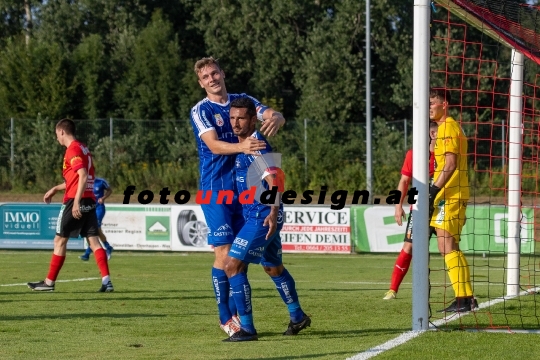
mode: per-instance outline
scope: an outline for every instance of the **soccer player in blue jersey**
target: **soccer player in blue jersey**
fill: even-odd
[[[212,282],[218,308],[221,327],[229,336],[239,330],[239,324],[232,316],[237,312],[233,301],[229,301],[230,285],[224,270],[225,260],[236,235],[243,225],[244,221],[241,208],[236,196],[230,204],[217,204],[217,195],[220,190],[231,190],[236,193],[234,177],[235,154],[241,153],[252,154],[266,147],[266,143],[251,137],[240,143],[234,134],[229,119],[230,102],[239,97],[249,97],[245,94],[228,94],[225,85],[225,75],[215,58],[207,57],[196,62],[194,70],[197,75],[199,84],[206,92],[207,96],[192,108],[190,116],[199,155],[199,167],[200,175],[199,188],[205,195],[207,190],[213,191],[210,203],[201,205],[210,232],[208,236],[208,243],[214,247],[215,258],[212,270]],[[257,118],[264,123],[260,129],[266,136],[273,136],[285,122],[282,114],[262,104],[252,97],[257,109]]]
[[[273,205],[266,205],[255,200],[251,203],[242,205],[245,224],[235,238],[225,262],[225,271],[230,283],[241,323],[241,329],[223,341],[229,342],[259,340],[253,321],[251,295],[251,290],[246,271],[247,264],[252,263],[256,264],[261,263],[265,271],[272,279],[282,299],[289,309],[290,323],[284,335],[295,335],[312,323],[310,317],[304,313],[299,303],[294,280],[282,263],[282,249],[280,231],[283,226],[283,205],[281,201]],[[266,142],[266,148],[256,152],[261,156],[256,159],[255,155],[240,154],[236,155],[235,168],[238,193],[248,192],[250,185],[248,181],[248,169],[252,166],[257,170],[258,178],[262,180],[265,190],[277,185],[278,191],[282,192],[284,178],[280,178],[281,170],[277,169],[271,158],[266,158],[260,155],[272,152],[271,147],[261,134],[256,131],[256,106],[250,98],[237,98],[231,102],[230,119],[234,133],[238,136],[240,143],[251,137]]]
[[[106,180],[102,178],[96,178],[94,182],[93,192],[96,198],[96,212],[98,223],[98,228],[99,238],[103,244],[105,248],[108,260],[110,260],[113,248],[108,242],[106,237],[101,229],[102,221],[105,215],[106,210],[105,207],[105,201],[112,193],[112,189]],[[78,257],[84,261],[88,261],[92,250],[90,246],[88,246],[84,254]]]

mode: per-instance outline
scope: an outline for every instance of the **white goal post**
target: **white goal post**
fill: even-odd
[[[430,60],[430,38],[431,0],[414,0],[413,69],[413,185],[418,191],[417,205],[413,207],[414,231],[414,241],[412,266],[413,270],[412,321],[412,330],[429,330],[429,264],[428,173],[428,155],[429,151],[427,141],[429,118]],[[509,118],[508,145],[508,240],[506,287],[506,297],[514,297],[520,295],[521,215],[521,183],[523,132],[522,106],[523,100],[523,81],[524,55],[512,48]],[[510,46],[507,42],[497,36],[496,32],[473,17],[468,16],[464,10],[457,7],[449,10],[455,14],[505,46]],[[436,0],[447,5],[453,2],[446,0]]]
[[[429,124],[430,56],[430,15],[431,7],[430,0],[414,0],[413,57],[413,178],[412,185],[418,192],[417,201],[412,211],[414,239],[412,266],[413,287],[412,304],[412,330],[427,330],[429,326],[429,273],[429,236],[428,202],[429,178],[428,160],[429,146],[427,139]]]

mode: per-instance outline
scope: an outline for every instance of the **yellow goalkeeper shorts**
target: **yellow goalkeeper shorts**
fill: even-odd
[[[461,232],[466,220],[466,213],[467,201],[461,200],[440,200],[436,205],[429,225],[437,229],[442,229],[446,231],[454,237],[456,243],[460,241]]]

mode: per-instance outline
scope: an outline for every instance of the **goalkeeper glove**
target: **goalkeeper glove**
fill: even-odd
[[[432,214],[433,216],[434,208],[434,201],[438,193],[440,192],[441,188],[438,187],[434,185],[430,185],[429,190],[429,217],[431,218]]]

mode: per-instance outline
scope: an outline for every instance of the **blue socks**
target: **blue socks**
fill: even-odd
[[[253,323],[252,305],[251,298],[251,288],[246,273],[242,272],[229,278],[230,285],[233,291],[233,295],[238,311],[239,316],[241,323],[241,327],[248,332],[252,334],[256,333]]]
[[[233,291],[231,286],[229,289],[229,295],[228,304],[229,310],[232,315],[237,315],[237,309],[235,301],[233,297]]]
[[[293,323],[297,323],[301,321],[304,317],[304,313],[301,308],[299,303],[298,296],[296,291],[294,279],[286,269],[284,269],[280,276],[275,277],[271,277],[274,282],[277,289],[284,303],[287,305],[291,320]]]
[[[238,312],[237,309],[236,303],[233,297],[233,292],[232,287],[231,285],[229,296],[229,309],[232,315],[237,315]],[[248,266],[250,264],[246,264],[244,272],[247,274]]]
[[[224,270],[218,269],[214,267],[212,269],[212,281],[217,304],[219,313],[220,323],[223,325],[231,319],[232,315],[229,308],[229,294],[230,290],[229,281]]]

